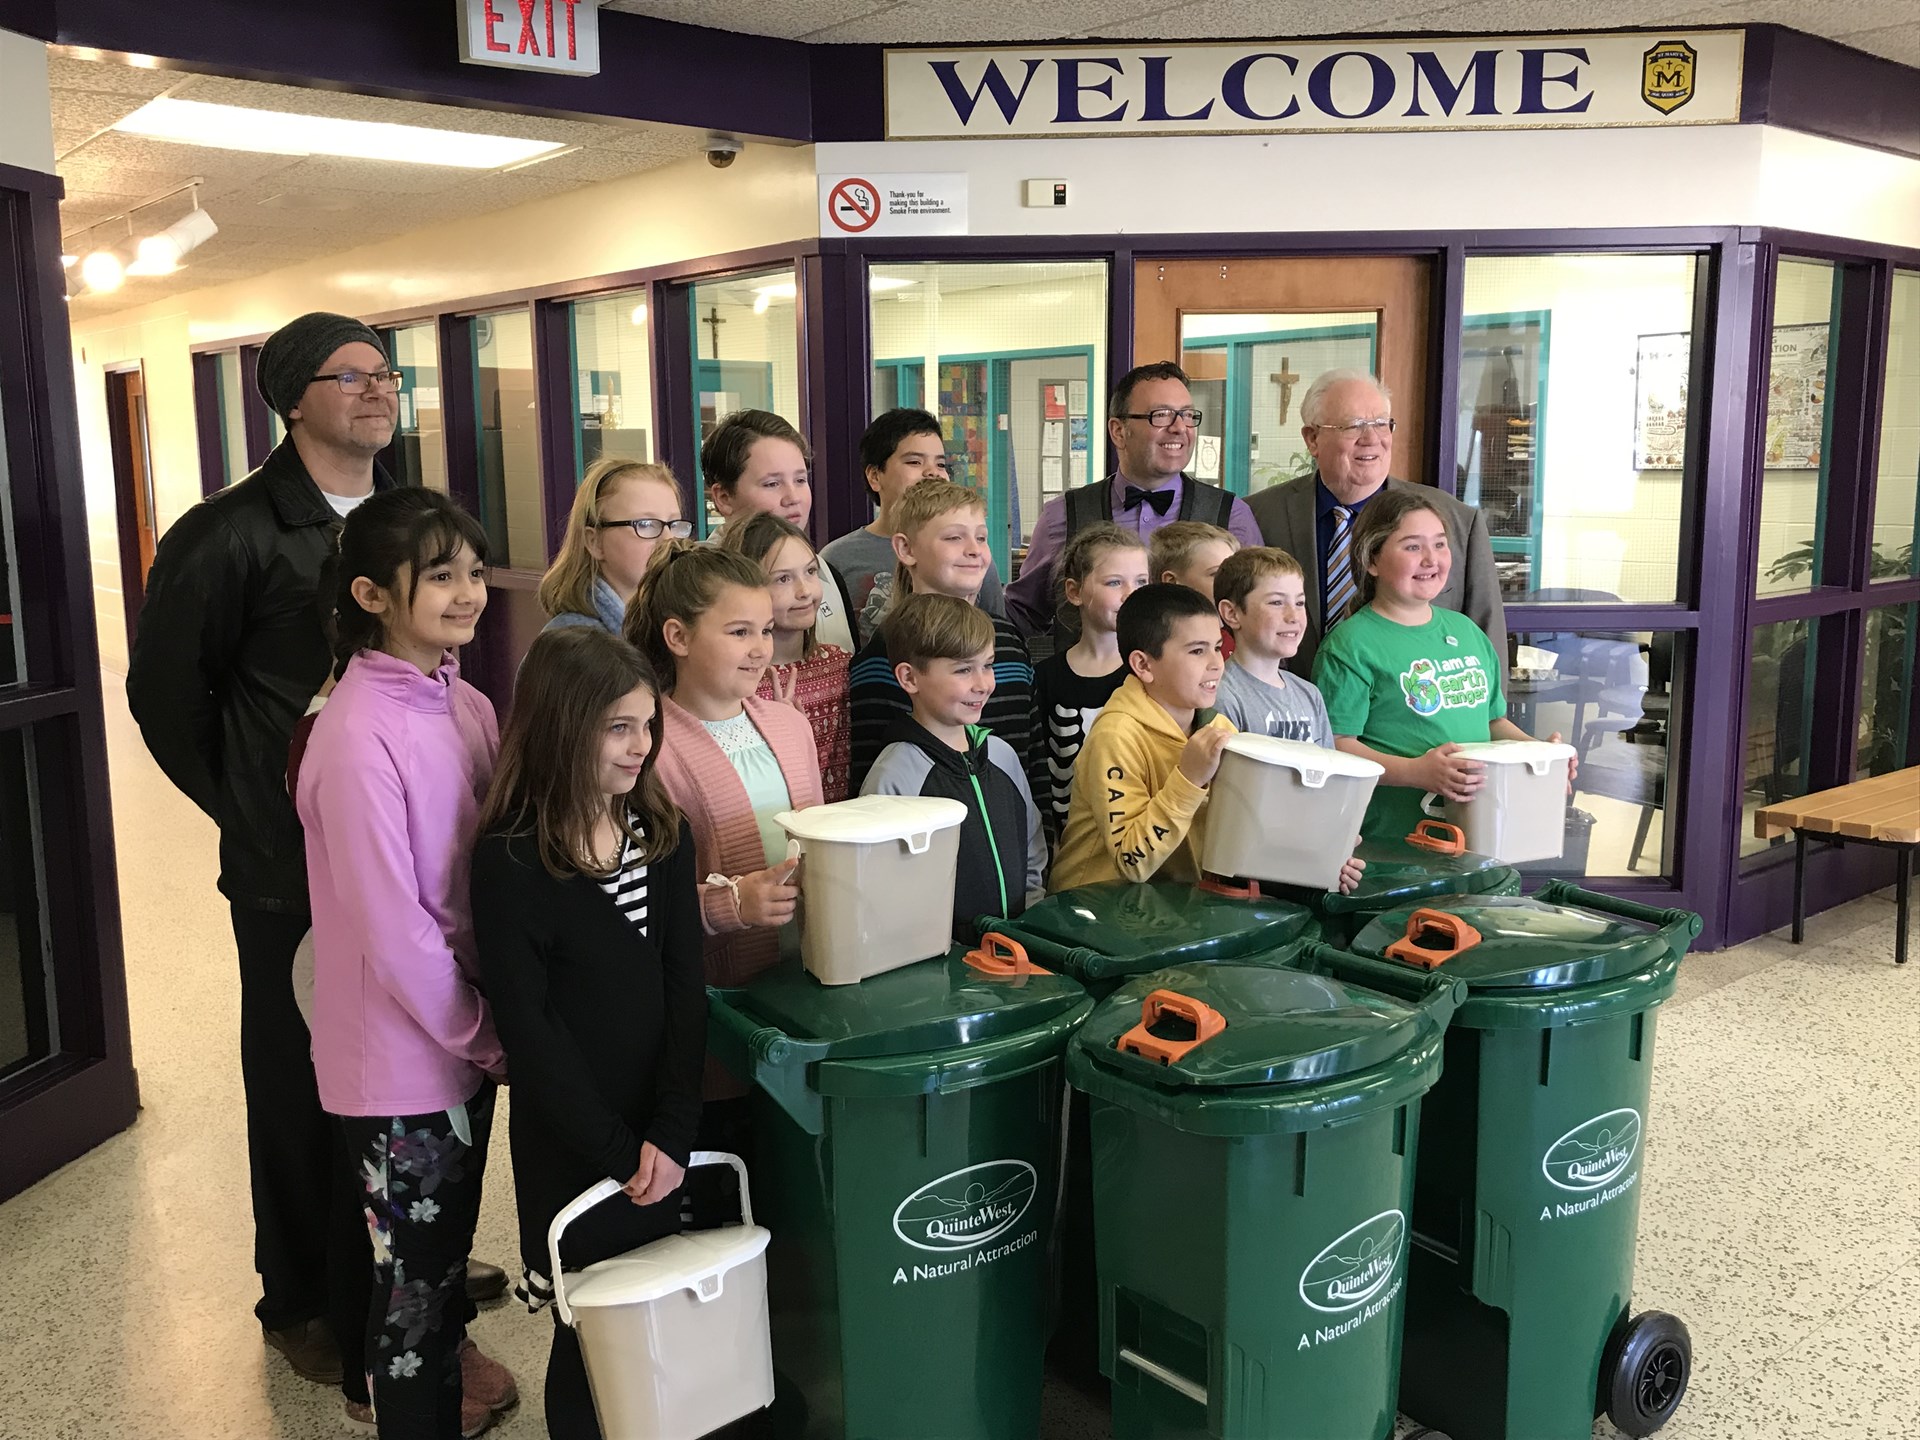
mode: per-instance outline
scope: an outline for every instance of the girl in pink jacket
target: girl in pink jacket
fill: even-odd
[[[453,649],[470,641],[485,602],[485,532],[451,500],[421,488],[376,493],[351,513],[341,534],[335,617],[336,688],[313,726],[294,797],[306,831],[315,959],[313,1057],[322,1105],[340,1119],[359,1169],[376,1266],[365,1355],[379,1436],[447,1440],[485,1427],[488,1400],[503,1406],[518,1396],[494,1361],[488,1395],[463,1396],[463,1369],[473,1371],[464,1280],[477,1219],[497,1081],[504,1078],[504,1057],[477,976],[469,908],[468,864],[499,741],[490,702],[459,677]]]

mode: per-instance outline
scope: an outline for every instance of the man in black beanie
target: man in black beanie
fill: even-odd
[[[371,1249],[351,1164],[333,1121],[321,1110],[305,1023],[296,1004],[291,975],[294,954],[310,923],[302,828],[287,792],[289,735],[329,676],[331,666],[320,577],[344,516],[375,491],[394,484],[375,463],[396,429],[399,380],[375,331],[347,316],[318,312],[294,319],[264,342],[256,380],[264,401],[285,420],[288,433],[256,471],[182,515],[158,544],[131,654],[127,685],[130,708],[159,767],[220,827],[220,889],[230,903],[241,980],[241,1060],[261,1302],[255,1308],[269,1341],[309,1380],[339,1384],[352,1405],[368,1403],[361,1356],[372,1283]]]

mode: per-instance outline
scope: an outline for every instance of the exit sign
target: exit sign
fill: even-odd
[[[599,0],[456,0],[460,14],[461,59],[464,63],[588,76],[600,72],[598,20]]]

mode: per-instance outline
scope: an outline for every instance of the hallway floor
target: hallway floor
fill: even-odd
[[[1914,1120],[1920,1065],[1920,964],[1894,970],[1891,898],[1882,894],[1815,918],[1801,948],[1775,936],[1685,962],[1679,993],[1660,1014],[1654,1106],[1645,1164],[1635,1307],[1671,1310],[1691,1327],[1696,1362],[1691,1393],[1664,1436],[1674,1440],[1894,1440],[1920,1431],[1920,1187]],[[227,911],[216,890],[213,827],[163,780],[137,739],[117,676],[105,677],[133,1035],[145,1110],[130,1130],[0,1208],[0,1440],[103,1440],[107,1437],[292,1440],[345,1434],[338,1393],[304,1383],[262,1345],[257,1326],[237,1059],[237,988]],[[492,1432],[508,1440],[542,1436],[539,1394],[550,1321],[498,1303],[482,1311],[475,1338],[517,1373],[525,1400]],[[477,1254],[512,1264],[512,1181],[502,1144],[493,1162]],[[1047,1440],[1106,1434],[1100,1409],[1064,1391],[1049,1394]]]

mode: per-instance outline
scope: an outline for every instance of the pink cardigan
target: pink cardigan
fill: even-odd
[[[728,757],[698,719],[668,698],[662,701],[664,736],[657,770],[667,791],[689,821],[695,842],[704,935],[704,968],[709,985],[740,986],[778,960],[778,932],[743,925],[729,888],[704,884],[707,875],[716,873],[733,877],[766,868],[765,849],[745,788]],[[745,701],[746,712],[769,745],[785,779],[794,810],[822,804],[822,782],[813,734],[806,718],[788,704],[751,697]]]

